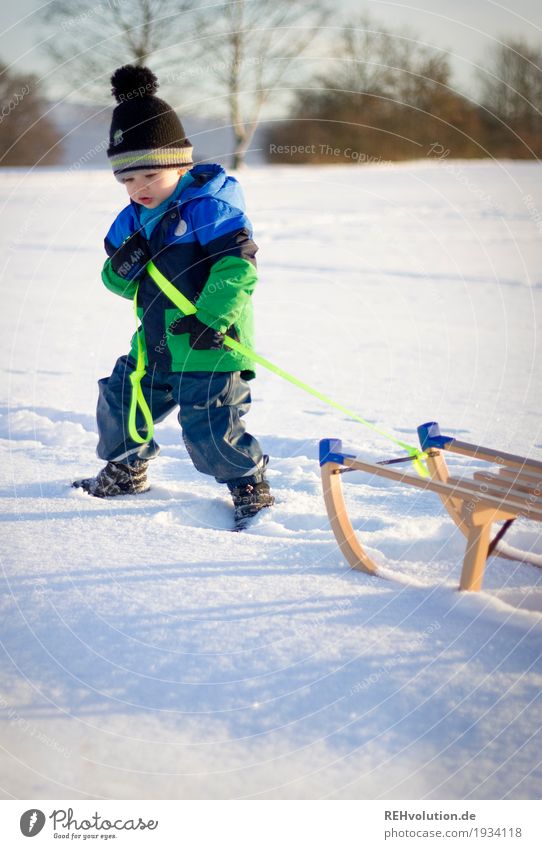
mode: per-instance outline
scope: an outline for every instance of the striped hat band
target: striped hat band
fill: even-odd
[[[109,160],[112,166],[115,175],[128,170],[139,170],[153,168],[165,168],[191,166],[193,148],[190,144],[182,147],[173,147],[150,149],[127,152],[122,152],[109,156]]]

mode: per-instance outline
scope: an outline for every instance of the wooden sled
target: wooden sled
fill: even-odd
[[[376,575],[379,569],[359,542],[347,514],[342,488],[342,473],[355,470],[368,473],[437,493],[450,516],[468,539],[459,586],[461,590],[477,591],[481,589],[486,561],[489,554],[529,562],[529,554],[518,552],[507,552],[499,547],[500,540],[512,521],[519,516],[542,522],[542,462],[464,442],[442,435],[436,421],[420,425],[418,432],[422,449],[427,455],[426,463],[431,478],[423,478],[413,473],[399,471],[389,466],[364,461],[354,455],[343,453],[341,440],[325,439],[320,442],[320,461],[324,498],[331,526],[343,555],[352,568]],[[448,451],[491,463],[500,467],[497,473],[491,469],[474,471],[471,479],[456,478],[450,475],[443,452]],[[490,541],[492,523],[501,521],[505,523],[494,539]]]

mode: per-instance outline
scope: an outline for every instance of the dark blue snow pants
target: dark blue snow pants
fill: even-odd
[[[197,470],[214,477],[221,484],[252,474],[257,481],[262,478],[265,464],[258,441],[246,431],[240,418],[249,410],[251,399],[248,383],[242,379],[239,372],[213,372],[163,373],[150,369],[140,384],[155,422],[163,420],[175,407],[179,406],[178,418],[187,450]],[[158,455],[160,449],[154,439],[144,444],[135,443],[128,434],[128,419],[131,395],[130,375],[136,366],[132,356],[122,356],[117,361],[110,377],[99,380],[99,396],[97,408],[97,421],[99,436],[97,454],[100,459],[129,463],[137,459],[150,459]],[[137,423],[139,433],[143,433],[144,423],[138,412]]]

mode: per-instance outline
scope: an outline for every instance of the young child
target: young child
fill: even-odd
[[[247,381],[255,377],[252,362],[224,345],[224,333],[251,348],[253,344],[253,319],[251,298],[257,279],[255,256],[257,249],[239,184],[218,164],[192,166],[192,147],[174,110],[155,95],[159,83],[150,69],[128,65],[118,69],[110,80],[117,103],[112,116],[108,154],[115,178],[126,186],[131,203],[118,214],[104,241],[108,257],[101,272],[104,285],[114,293],[133,300],[137,292],[137,312],[140,320],[139,341],[145,355],[145,372],[140,386],[155,423],[163,420],[176,406],[185,444],[196,469],[229,486],[238,521],[274,503],[264,474],[269,457],[263,455],[258,441],[246,431],[240,418],[249,410],[251,399]],[[119,357],[111,375],[99,381],[97,456],[108,463],[95,477],[76,481],[72,484],[99,498],[146,492],[148,462],[160,452],[154,438],[144,443],[133,440],[128,424],[133,387],[130,378],[137,366],[138,334],[134,334],[130,354]],[[150,260],[176,289],[197,306],[196,314],[185,316],[150,276],[147,265]],[[139,409],[136,421],[139,434],[145,437],[145,421]]]

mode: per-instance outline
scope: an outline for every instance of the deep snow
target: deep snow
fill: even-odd
[[[3,798],[539,798],[542,570],[492,558],[481,594],[459,594],[456,589],[465,544],[434,496],[356,475],[345,483],[354,524],[389,579],[374,578],[348,570],[333,539],[325,514],[316,459],[319,438],[337,435],[356,452],[374,459],[394,455],[395,446],[260,369],[248,424],[272,457],[269,475],[278,504],[244,534],[230,534],[231,508],[223,489],[192,469],[174,416],[156,429],[163,451],[152,467],[152,490],[146,495],[103,502],[68,488],[72,478],[101,468],[94,454],[96,382],[126,349],[133,322],[130,303],[108,293],[100,282],[104,235],[126,196],[107,171],[3,170],[3,260],[1,348],[5,391],[0,416],[2,553],[2,688],[0,692]],[[241,174],[259,248],[260,284],[255,296],[259,352],[400,438],[415,443],[415,426],[433,418],[451,435],[540,458],[540,346],[542,171],[537,164],[501,162],[458,163],[429,160],[413,164],[363,167],[261,167]],[[519,520],[507,538],[516,547],[542,552],[539,527]]]

